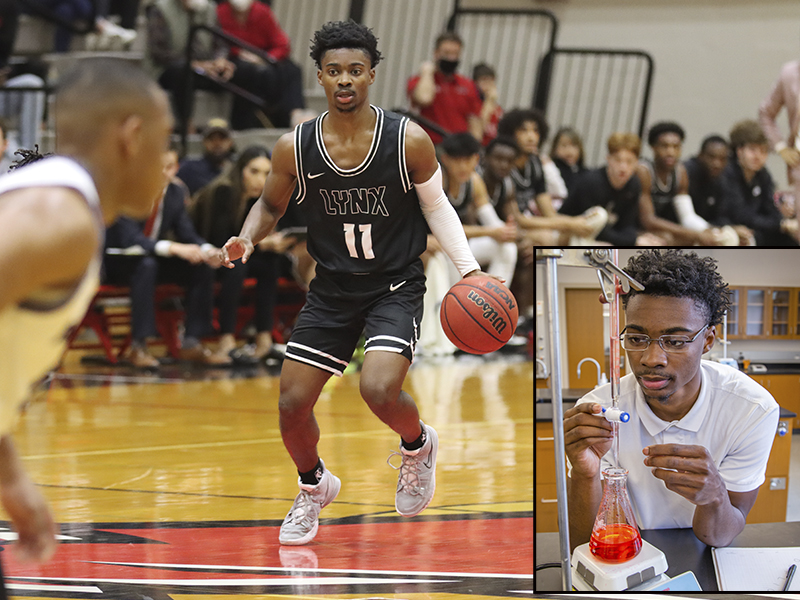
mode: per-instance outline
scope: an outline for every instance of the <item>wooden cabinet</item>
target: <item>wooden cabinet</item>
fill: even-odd
[[[731,306],[728,312],[728,339],[746,338],[765,339],[800,339],[800,297],[798,288],[731,287]]]
[[[750,375],[752,379],[757,382],[770,392],[779,404],[786,409],[800,415],[800,375],[782,374],[772,375]],[[800,417],[794,419],[794,427],[800,428]]]
[[[536,506],[535,511],[537,532],[553,532],[558,530],[556,481],[555,468],[554,438],[552,422],[535,422],[536,441],[535,452],[536,470]]]

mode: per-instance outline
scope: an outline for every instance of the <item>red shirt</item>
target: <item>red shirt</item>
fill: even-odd
[[[440,125],[451,133],[469,132],[469,116],[479,117],[482,104],[477,88],[472,80],[461,75],[447,76],[436,70],[434,77],[436,92],[433,102],[427,107],[420,107],[412,103],[422,116]],[[408,80],[407,92],[409,99],[420,78],[417,74]],[[442,141],[442,137],[426,129],[435,145]]]
[[[260,1],[255,1],[250,7],[244,27],[237,20],[229,2],[222,2],[217,7],[217,18],[219,26],[223,31],[265,51],[276,60],[283,60],[288,58],[290,54],[290,41],[288,37],[278,24],[271,9]],[[239,52],[239,48],[231,46],[231,55],[236,56]]]

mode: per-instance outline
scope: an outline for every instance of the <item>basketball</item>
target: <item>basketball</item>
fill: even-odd
[[[494,279],[484,276],[464,278],[449,289],[441,305],[440,320],[445,334],[454,345],[463,351],[474,354],[483,354],[496,351],[508,342],[516,328],[518,317],[518,306],[515,298],[506,286]]]

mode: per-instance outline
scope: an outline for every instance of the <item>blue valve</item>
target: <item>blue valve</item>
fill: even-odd
[[[623,411],[617,408],[607,408],[603,407],[602,410],[603,415],[607,421],[612,422],[620,422],[625,423],[629,421],[630,417],[629,413]]]

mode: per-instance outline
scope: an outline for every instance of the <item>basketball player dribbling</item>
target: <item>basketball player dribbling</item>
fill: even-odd
[[[60,360],[68,330],[82,319],[98,285],[105,227],[122,214],[145,219],[163,186],[161,159],[173,124],[167,98],[154,81],[126,61],[86,59],[60,78],[55,104],[57,156],[45,158],[0,177],[0,499],[19,536],[14,549],[22,561],[45,561],[55,550],[55,525],[45,499],[24,470],[10,435],[22,404],[29,398],[32,388]]]
[[[280,382],[279,410],[282,439],[297,468],[300,491],[282,525],[279,537],[281,545],[303,545],[317,535],[319,511],[335,499],[342,484],[325,466],[317,451],[320,432],[312,409],[331,374],[341,376],[363,331],[366,341],[359,391],[371,410],[401,437],[399,474],[395,506],[400,515],[415,516],[427,507],[434,494],[438,435],[432,427],[421,422],[415,401],[401,387],[413,357],[422,312],[425,278],[420,256],[426,248],[426,222],[463,277],[484,275],[470,251],[460,221],[442,189],[442,178],[431,139],[417,124],[369,104],[368,95],[381,56],[371,29],[352,22],[329,22],[314,34],[311,50],[328,103],[328,111],[281,137],[274,149],[272,169],[259,202],[253,206],[238,237],[231,238],[222,250],[223,263],[232,268],[234,259],[248,260],[255,244],[271,231],[291,200],[304,209],[308,226],[308,249],[319,265],[288,344]]]

